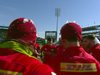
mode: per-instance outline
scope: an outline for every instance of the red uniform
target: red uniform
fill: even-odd
[[[34,46],[33,49],[34,47],[33,56],[37,57],[37,53],[36,55],[35,50],[38,52],[40,49],[39,43],[38,45],[36,42]]]
[[[57,46],[56,47],[56,53],[57,55],[63,52],[64,51],[66,50],[61,46],[59,45]]]
[[[94,57],[100,62],[100,45],[97,44],[95,45],[89,49],[90,56],[91,55]]]
[[[53,72],[53,71],[49,66],[42,63],[37,59],[34,57],[28,56],[27,52],[28,53],[29,52],[28,49],[24,46],[20,44],[19,43],[18,46],[16,42],[12,43],[13,42],[9,42],[6,44],[7,43],[3,44],[0,44],[0,75],[54,75],[52,74]],[[11,49],[12,48],[14,49]]]
[[[44,51],[44,62],[46,62],[52,58],[54,56],[55,52],[56,46],[55,46],[52,44],[51,46],[47,45],[44,45],[41,49],[41,51]]]
[[[32,50],[32,46],[35,44],[36,40],[36,29],[32,21],[33,20],[31,20],[24,18],[18,18],[11,22],[11,23],[8,29],[7,37],[5,38],[8,38],[1,43],[0,44],[0,75],[53,75],[54,72],[53,71],[49,66],[42,63],[36,58],[31,55],[33,54],[31,50]]]
[[[89,54],[85,52],[83,48],[81,47],[68,47],[65,51],[60,54],[56,56],[52,59],[47,62],[46,64],[48,64],[51,68],[52,66],[52,68],[57,74],[58,75],[100,75],[100,66],[98,61],[93,57]]]

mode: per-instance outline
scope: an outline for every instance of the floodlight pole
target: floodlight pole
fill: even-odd
[[[57,21],[56,30],[58,33],[58,17],[57,15]]]
[[[58,39],[58,18],[60,15],[60,8],[56,8],[55,11],[55,16],[57,16],[57,25],[56,25],[57,37]]]

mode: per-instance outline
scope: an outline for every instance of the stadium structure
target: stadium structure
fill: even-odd
[[[0,26],[0,41],[6,38],[8,27],[9,26]]]
[[[82,36],[86,35],[87,34],[95,34],[95,35],[100,41],[100,25],[94,25],[96,26],[91,26],[82,28]]]

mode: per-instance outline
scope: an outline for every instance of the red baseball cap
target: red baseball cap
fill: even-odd
[[[63,39],[72,38],[76,38],[80,41],[81,40],[82,28],[76,23],[68,22],[70,23],[67,23],[62,27],[60,31],[61,37]]]
[[[7,38],[12,39],[16,39],[21,41],[25,43],[30,45],[34,45],[34,44],[36,41],[36,28],[33,23],[33,21],[25,18],[17,18],[19,19],[15,19],[10,25],[8,29]]]

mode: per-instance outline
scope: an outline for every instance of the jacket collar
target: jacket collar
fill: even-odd
[[[31,58],[33,53],[26,47],[20,43],[19,42],[11,41],[7,41],[5,42],[1,44],[0,43],[0,48],[4,48],[11,49],[15,51],[29,56],[30,56]]]

